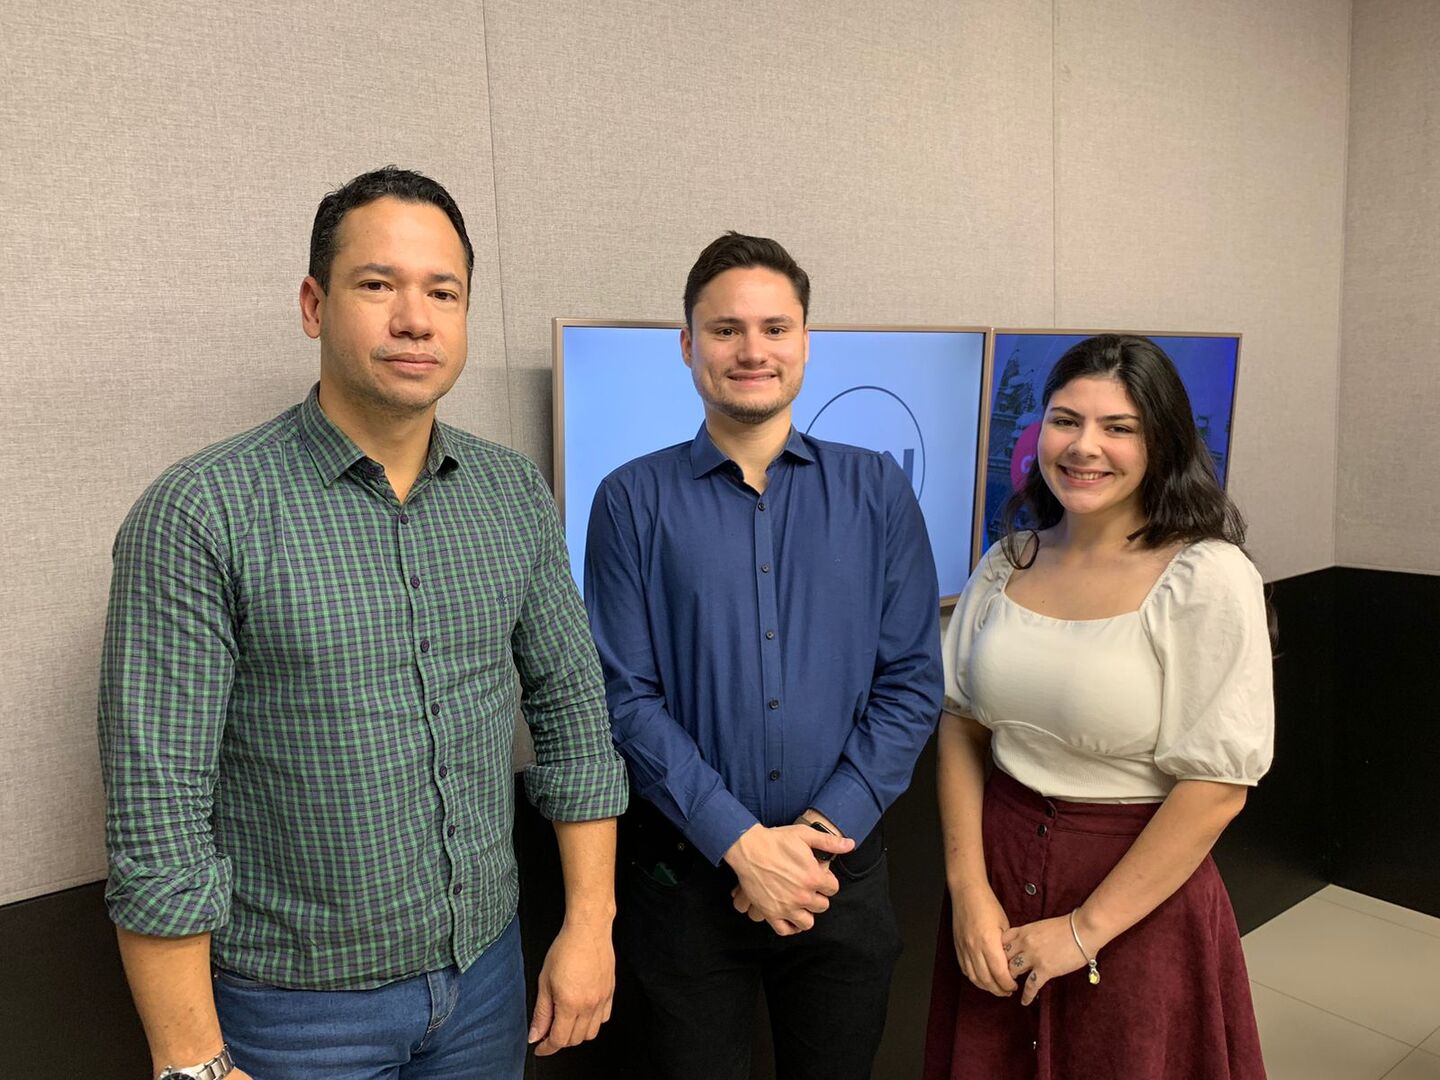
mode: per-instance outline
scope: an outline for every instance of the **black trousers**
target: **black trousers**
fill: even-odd
[[[632,1075],[663,1080],[748,1080],[756,1004],[762,987],[769,1012],[778,1080],[867,1080],[884,1027],[892,972],[901,950],[901,939],[890,901],[883,832],[880,826],[853,852],[831,863],[841,888],[811,930],[784,938],[733,910],[730,893],[737,880],[726,864],[714,867],[691,851],[663,819],[643,811],[622,819],[620,891],[616,931],[622,987],[616,1003],[616,1019],[623,1026]]]

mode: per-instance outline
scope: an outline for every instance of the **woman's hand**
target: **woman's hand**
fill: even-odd
[[[1008,961],[1003,949],[1003,937],[1011,932],[1008,918],[989,885],[983,883],[952,892],[952,931],[958,963],[966,977],[977,987],[1000,997],[1009,997],[1018,987],[1008,968]]]
[[[1087,960],[1078,947],[1072,935],[1068,915],[1035,922],[1007,930],[1003,937],[1002,946],[1008,958],[1009,970],[1018,978],[1024,976],[1021,1004],[1028,1006],[1048,981],[1088,966]]]

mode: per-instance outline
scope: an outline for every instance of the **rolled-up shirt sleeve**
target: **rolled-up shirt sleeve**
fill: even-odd
[[[581,600],[570,571],[568,557],[554,502],[537,471],[526,465],[526,478],[532,492],[531,504],[538,517],[538,544],[526,596],[512,636],[512,649],[521,684],[521,706],[533,738],[536,761],[523,775],[528,797],[546,818],[563,821],[585,821],[619,816],[628,803],[628,785],[624,765],[611,740],[603,680]]]
[[[98,715],[101,766],[106,791],[107,903],[112,920],[126,930],[171,938],[214,930],[229,920],[232,889],[231,861],[215,849],[211,815],[220,746],[236,658],[229,575],[223,550],[212,529],[209,501],[201,481],[181,465],[162,475],[134,506],[120,529],[114,546],[112,579],[102,655]]]

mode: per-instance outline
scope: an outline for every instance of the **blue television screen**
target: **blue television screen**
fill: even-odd
[[[890,453],[911,479],[927,523],[943,598],[955,596],[964,585],[971,563],[985,337],[983,330],[853,329],[812,327],[804,386],[794,405],[795,427],[819,439],[857,445]],[[596,324],[556,320],[555,480],[574,576],[582,585],[585,536],[594,492],[605,475],[633,458],[695,437],[704,411],[680,352],[678,324]]]
[[[1041,397],[1045,381],[1059,358],[1073,345],[1094,334],[1065,332],[996,331],[994,335],[984,503],[977,529],[976,560],[999,537],[998,516],[1002,505],[1024,476],[1034,458],[1041,417]],[[1189,395],[1196,423],[1214,460],[1217,476],[1222,486],[1226,483],[1240,338],[1231,336],[1146,333],[1173,360]]]

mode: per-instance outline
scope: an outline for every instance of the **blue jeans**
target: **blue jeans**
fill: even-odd
[[[317,991],[276,988],[217,969],[213,981],[220,1026],[238,1067],[261,1080],[521,1080],[526,1048],[525,992],[518,918],[463,974],[455,966],[367,990]]]

